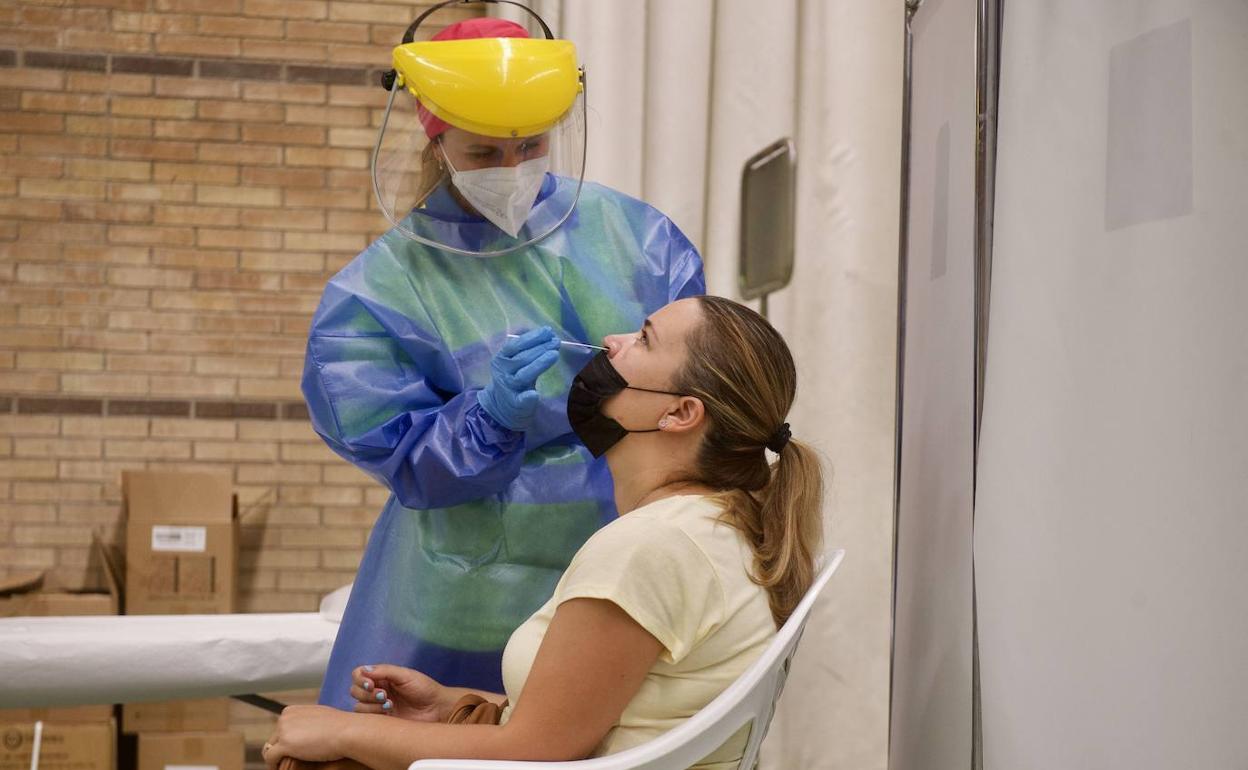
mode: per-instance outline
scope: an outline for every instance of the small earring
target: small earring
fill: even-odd
[[[658,424],[659,428],[663,429],[669,426],[669,420],[665,417],[660,420]]]

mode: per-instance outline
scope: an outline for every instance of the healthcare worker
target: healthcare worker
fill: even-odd
[[[585,155],[585,79],[570,41],[533,38],[517,23],[484,17],[452,24],[428,42],[412,42],[422,21],[445,2],[416,19],[393,54],[394,70],[382,77],[390,95],[373,158],[374,193],[393,227],[330,280],[311,325],[302,384],[314,427],[332,449],[392,490],[371,535],[333,648],[320,702],[350,710],[350,672],[355,666],[383,662],[416,668],[449,685],[501,691],[501,652],[513,630],[546,601],[571,557],[590,535],[616,516],[608,470],[574,437],[564,411],[571,380],[596,352],[559,341],[597,342],[605,335],[639,327],[646,316],[672,300],[705,292],[701,258],[671,220],[643,202],[583,179]]]

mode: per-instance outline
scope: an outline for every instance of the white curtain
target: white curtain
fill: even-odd
[[[975,542],[980,624],[984,763],[986,770],[1248,768],[1248,562],[1243,553],[1248,537],[1248,269],[1243,236],[1248,213],[1248,4],[1241,0],[1138,0],[1114,3],[1054,0],[1005,4],[995,245]]]
[[[902,3],[863,3],[850,0],[782,0],[765,4],[746,0],[611,0],[539,0],[531,4],[562,36],[574,40],[587,70],[591,134],[587,177],[642,198],[674,218],[706,258],[709,292],[736,297],[741,168],[751,155],[782,136],[795,139],[798,162],[797,254],[793,285],[770,298],[771,318],[790,343],[799,369],[799,395],[790,419],[794,435],[815,445],[830,461],[826,543],[847,549],[847,559],[810,622],[762,754],[764,770],[883,770],[887,761],[897,247],[902,25]],[[510,9],[504,15],[523,22],[524,12]]]

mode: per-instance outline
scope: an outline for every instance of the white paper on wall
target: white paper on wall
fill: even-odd
[[[972,668],[971,552],[974,386],[975,57],[975,4],[970,0],[943,0],[923,4],[912,21],[913,39],[910,138],[910,186],[899,504],[897,534],[892,706],[889,765],[892,770],[964,770],[971,765]]]
[[[993,283],[976,515],[975,556],[978,591],[984,762],[985,770],[1248,768],[1248,664],[1248,561],[1243,554],[1248,535],[1248,269],[1243,228],[1248,220],[1248,4],[1238,0],[1140,0],[1118,3],[1055,0],[1045,3],[1010,3],[1004,12]]]

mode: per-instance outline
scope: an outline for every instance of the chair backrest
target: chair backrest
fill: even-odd
[[[844,557],[844,550],[828,552],[813,584],[774,639],[757,661],[711,703],[681,725],[651,741],[627,751],[592,759],[560,763],[466,760],[422,760],[409,765],[409,770],[533,770],[539,768],[566,770],[686,770],[723,745],[745,725],[753,722],[739,769],[752,770],[786,680],[791,661],[815,602]]]

